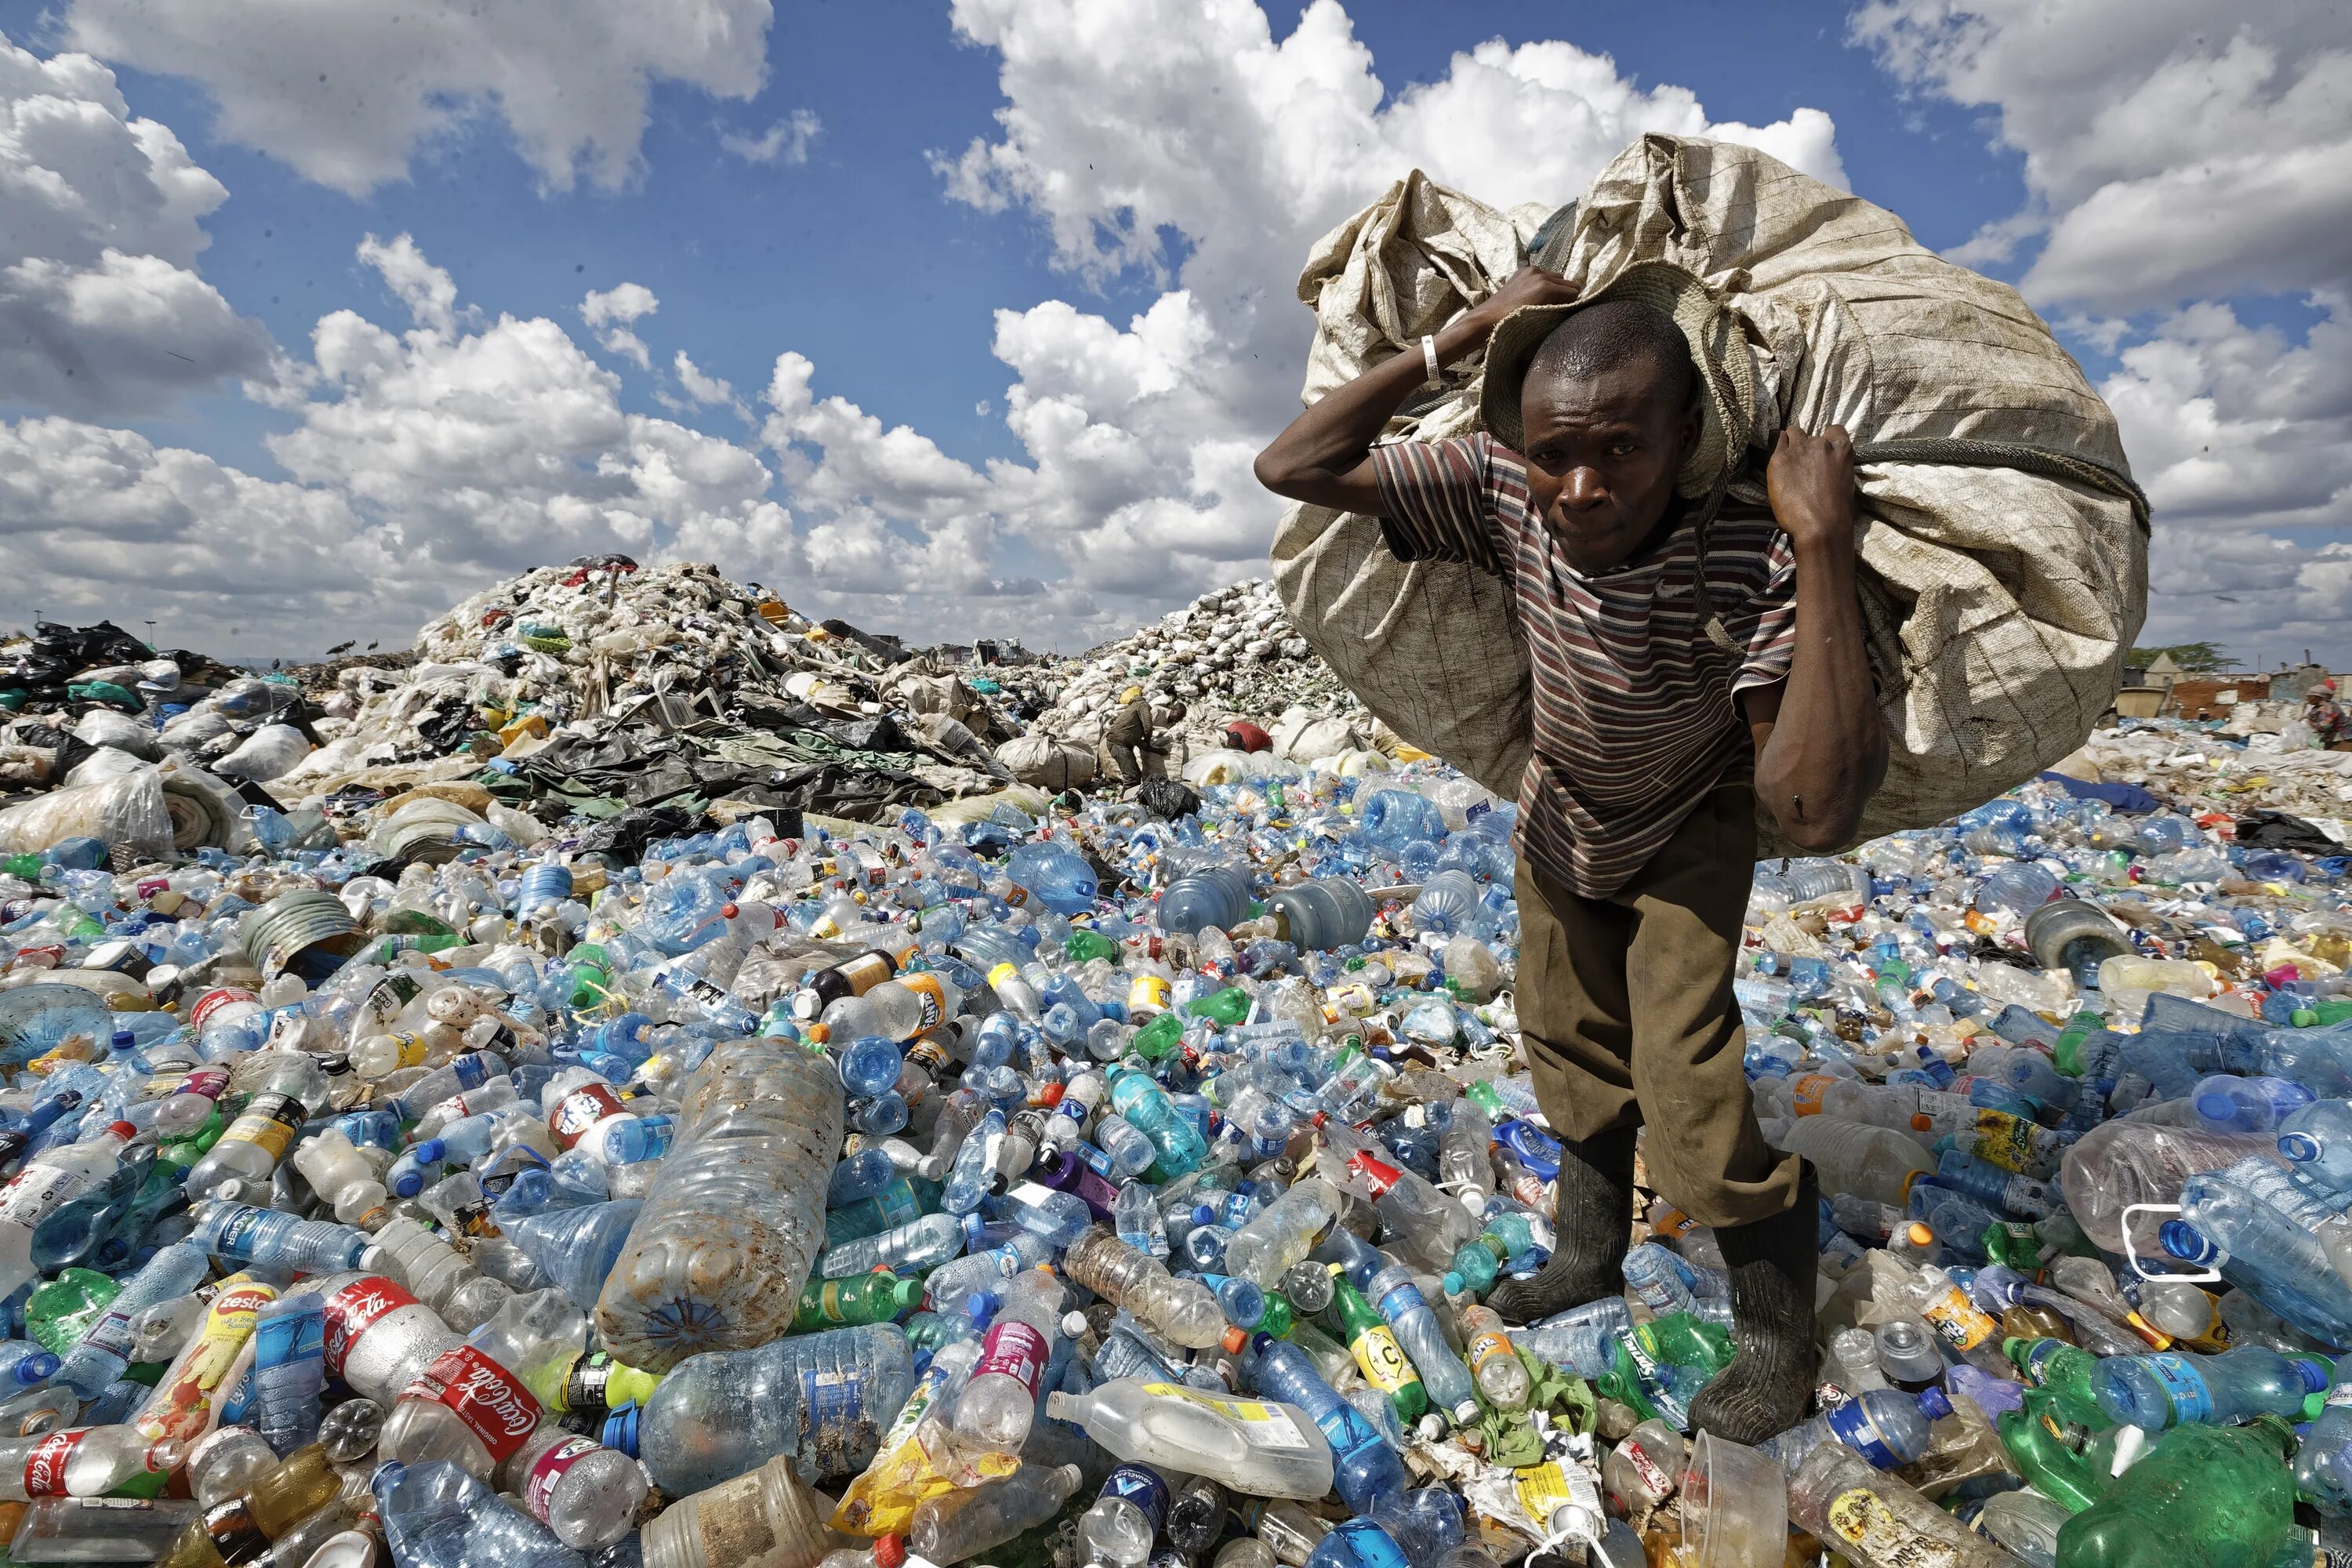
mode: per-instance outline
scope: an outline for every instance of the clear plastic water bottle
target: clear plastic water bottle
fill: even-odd
[[[558,1541],[543,1523],[504,1503],[496,1492],[455,1463],[383,1464],[369,1482],[387,1545],[404,1568],[582,1568],[582,1557]]]
[[[324,1381],[324,1300],[315,1292],[306,1291],[268,1303],[257,1315],[254,1336],[252,1425],[281,1458],[315,1439],[320,1415],[319,1398]]]
[[[813,1481],[854,1476],[874,1458],[883,1428],[897,1414],[914,1381],[913,1353],[900,1327],[886,1322],[792,1336],[751,1350],[698,1354],[677,1364],[664,1378],[635,1420],[634,1438],[607,1424],[606,1441],[635,1451],[658,1487],[674,1497],[699,1491],[757,1468],[777,1455],[789,1455],[803,1478]]]
[[[812,1259],[824,1239],[820,1205],[843,1135],[841,1089],[828,1063],[799,1045],[777,1039],[753,1039],[719,1045],[684,1088],[676,1138],[597,1301],[595,1325],[608,1351],[627,1364],[664,1372],[695,1351],[762,1343],[788,1329]]]
[[[285,1212],[239,1204],[207,1202],[197,1206],[195,1229],[190,1240],[215,1258],[274,1266],[300,1274],[327,1274],[354,1268],[372,1244],[368,1235],[352,1226],[331,1221],[305,1221]]]

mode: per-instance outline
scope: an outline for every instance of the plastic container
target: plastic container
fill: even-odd
[[[1688,1568],[1779,1568],[1786,1550],[1789,1522],[1789,1478],[1778,1463],[1755,1449],[1702,1432],[1692,1441],[1680,1479],[1681,1551]]]

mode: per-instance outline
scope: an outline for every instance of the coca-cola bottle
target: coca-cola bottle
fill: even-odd
[[[514,1298],[465,1342],[431,1360],[400,1394],[386,1421],[377,1446],[381,1458],[408,1464],[450,1460],[486,1482],[519,1454],[547,1416],[530,1384],[536,1373],[555,1377],[586,1344],[586,1321],[561,1289],[547,1289]]]
[[[353,1271],[329,1276],[309,1286],[323,1299],[325,1318],[324,1357],[326,1372],[380,1405],[389,1406],[432,1361],[464,1343],[463,1339],[397,1282],[378,1273]]]

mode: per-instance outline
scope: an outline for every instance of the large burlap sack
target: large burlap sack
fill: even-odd
[[[1889,776],[1864,815],[1862,837],[1937,822],[2013,786],[2079,746],[2109,701],[2146,609],[2147,521],[2107,407],[2016,291],[1927,252],[1893,214],[1827,186],[1749,147],[1651,134],[1619,154],[1580,203],[1538,226],[1526,210],[1505,216],[1412,175],[1318,245],[1299,283],[1318,321],[1305,395],[1309,402],[1486,296],[1531,252],[1593,298],[1635,265],[1668,262],[1698,277],[1738,328],[1737,341],[1709,344],[1701,373],[1744,388],[1743,429],[1727,429],[1731,496],[1760,503],[1763,463],[1780,428],[1843,425],[1856,443],[1864,522],[1859,540],[1864,608],[1890,747]],[[1276,582],[1301,634],[1405,742],[1444,757],[1499,793],[1515,793],[1530,731],[1526,652],[1501,584],[1462,566],[1394,562],[1371,519],[1297,506],[1286,516],[1272,551]],[[1476,429],[1480,366],[1405,405],[1388,435],[1435,438]]]
[[[1097,774],[1096,751],[1085,745],[1042,735],[1027,735],[1005,742],[995,750],[996,758],[1018,782],[1056,793],[1072,788],[1084,788],[1092,784]]]

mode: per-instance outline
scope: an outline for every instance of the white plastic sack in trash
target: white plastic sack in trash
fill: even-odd
[[[1288,710],[1272,725],[1270,737],[1275,752],[1296,761],[1310,763],[1342,752],[1366,750],[1365,738],[1344,720],[1331,716],[1316,714],[1300,707]]]
[[[115,749],[143,761],[153,762],[161,755],[156,731],[143,721],[110,709],[93,709],[77,721],[72,732],[88,745]]]
[[[224,777],[265,784],[292,771],[312,749],[309,742],[299,731],[286,724],[263,725],[225,757],[212,764],[212,771]]]
[[[1027,735],[1005,742],[996,749],[995,756],[1018,782],[1056,793],[1072,788],[1085,788],[1093,783],[1097,775],[1096,754],[1087,747],[1041,735]]]
[[[62,782],[63,788],[74,788],[102,783],[124,776],[150,764],[130,752],[100,745],[68,773]]]
[[[77,787],[61,788],[0,811],[0,854],[37,853],[66,838],[86,836],[108,843],[118,870],[168,857],[173,851],[172,824],[158,769],[145,764],[131,774]]]
[[[2108,409],[2017,292],[1921,248],[1896,216],[1744,146],[1653,133],[1612,161],[1567,221],[1549,225],[1540,258],[1593,298],[1635,264],[1668,263],[1697,277],[1737,329],[1702,349],[1702,373],[1730,389],[1746,429],[1726,429],[1731,496],[1760,504],[1762,465],[1780,428],[1843,425],[1856,441],[1864,522],[1858,541],[1865,624],[1891,750],[1888,779],[1864,812],[1862,837],[1937,822],[2009,789],[2077,747],[2106,708],[2146,608],[2147,524]],[[1296,625],[1338,673],[1404,741],[1450,760],[1497,793],[1515,795],[1531,731],[1526,654],[1501,584],[1463,565],[1396,563],[1372,519],[1300,506],[1285,516],[1272,551],[1276,583]],[[1318,244],[1299,282],[1318,320],[1304,395],[1310,402],[1486,296],[1518,266],[1534,226],[1436,186],[1417,172]],[[1475,430],[1480,384],[1475,377],[1408,404],[1386,434],[1433,439]]]

